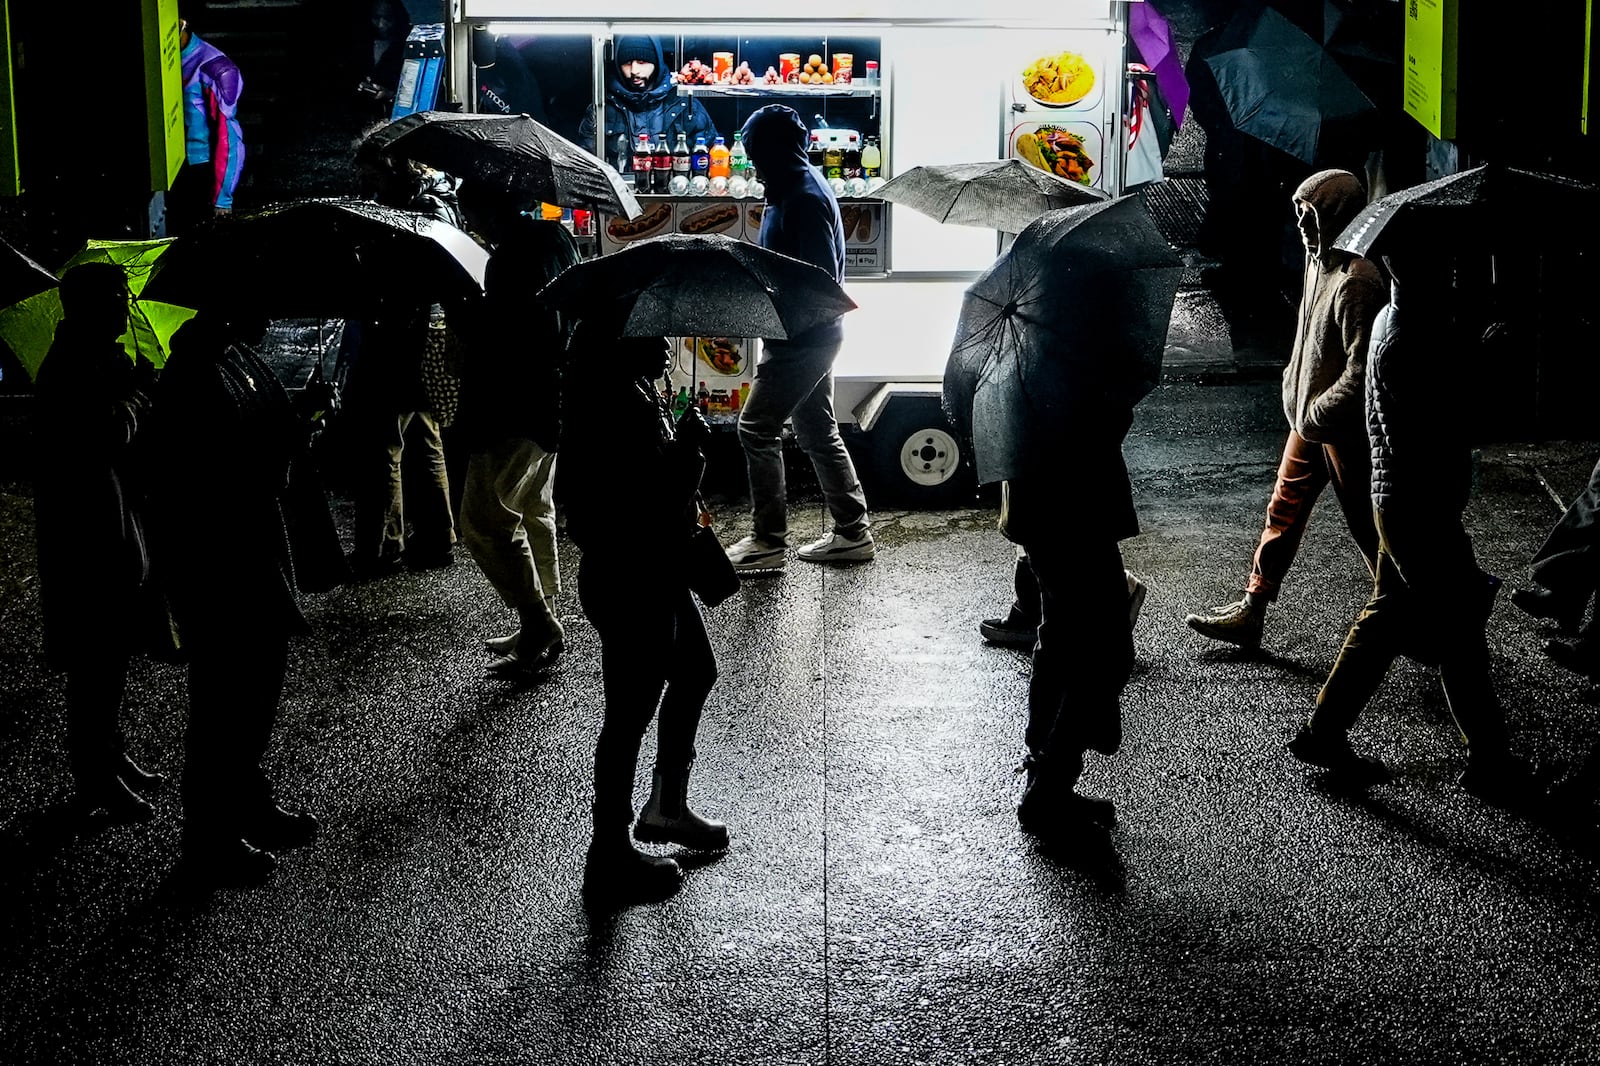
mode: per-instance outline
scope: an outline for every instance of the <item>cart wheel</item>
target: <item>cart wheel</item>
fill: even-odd
[[[974,499],[975,485],[969,457],[957,433],[951,428],[937,402],[926,400],[894,400],[869,434],[871,467],[876,491],[889,497],[891,501],[917,508],[939,509],[966,505]]]

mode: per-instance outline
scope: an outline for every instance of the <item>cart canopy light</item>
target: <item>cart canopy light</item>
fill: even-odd
[[[804,11],[805,21],[820,23],[924,24],[1019,25],[1057,26],[1111,18],[1114,5],[1127,0],[1057,0],[1046,6],[1035,0],[989,0],[982,7],[982,17],[975,17],[972,0],[820,0]],[[548,23],[570,21],[551,11],[556,6],[531,0],[460,0],[463,19],[529,20]],[[793,23],[796,12],[792,0],[747,0],[738,7],[734,21],[742,23],[776,22]],[[731,21],[727,0],[680,0],[673,6],[674,26],[696,21],[726,24]],[[659,0],[614,0],[603,8],[608,19],[619,21],[660,21],[662,9]],[[580,17],[575,6],[572,23],[592,26],[594,9],[585,7]],[[490,27],[494,32],[515,33],[517,29],[503,25]]]

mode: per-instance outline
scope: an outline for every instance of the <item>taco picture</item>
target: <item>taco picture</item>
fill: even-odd
[[[1019,134],[1015,141],[1016,155],[1032,165],[1059,177],[1085,185],[1092,185],[1092,172],[1095,162],[1085,149],[1083,139],[1079,135],[1058,126],[1040,125],[1032,131]]]

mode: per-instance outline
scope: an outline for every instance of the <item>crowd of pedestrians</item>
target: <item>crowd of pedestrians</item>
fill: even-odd
[[[491,674],[535,684],[564,650],[556,509],[580,555],[576,599],[600,638],[605,715],[596,741],[586,892],[614,902],[663,897],[682,880],[677,862],[637,849],[634,839],[717,853],[729,846],[729,827],[698,814],[688,796],[700,716],[719,676],[691,575],[669,567],[659,579],[616,564],[642,544],[686,546],[700,525],[699,490],[710,429],[695,406],[675,416],[659,389],[671,353],[664,338],[619,338],[615,323],[572,316],[525,300],[580,259],[571,235],[500,193],[408,164],[365,168],[361,187],[372,198],[466,227],[490,252],[481,305],[460,309],[385,301],[349,328],[349,430],[355,466],[352,576],[363,579],[451,564],[456,534],[517,622],[489,644]],[[145,795],[161,781],[128,758],[118,723],[130,658],[147,650],[188,664],[189,713],[182,783],[184,867],[203,885],[250,886],[271,875],[275,851],[313,842],[318,820],[279,805],[261,767],[285,681],[290,637],[304,632],[293,485],[309,449],[311,427],[252,349],[266,325],[243,310],[204,310],[175,334],[165,369],[130,363],[117,344],[129,297],[120,268],[92,264],[71,270],[61,285],[65,317],[38,379],[44,464],[38,475],[38,532],[47,657],[67,674],[69,756],[81,809],[119,822],[152,817]],[[1324,170],[1294,192],[1305,251],[1305,291],[1282,393],[1289,434],[1244,598],[1187,624],[1209,638],[1256,647],[1320,490],[1332,484],[1374,585],[1303,727],[1286,744],[1292,755],[1364,787],[1387,780],[1385,767],[1353,748],[1349,733],[1397,655],[1436,666],[1468,754],[1461,785],[1495,803],[1521,804],[1544,786],[1513,749],[1491,679],[1485,626],[1500,582],[1479,569],[1461,517],[1471,484],[1467,428],[1429,346],[1460,344],[1451,280],[1417,260],[1374,262],[1331,249],[1330,240],[1366,201],[1360,178]],[[1147,589],[1124,565],[1118,543],[1140,532],[1121,446],[1134,413],[1111,383],[1088,382],[1066,412],[1084,444],[1072,467],[1079,520],[1061,522],[1050,468],[1023,470],[1003,484],[999,530],[1018,549],[1011,611],[979,626],[987,640],[1032,648],[1018,823],[1040,837],[1083,841],[1115,824],[1111,802],[1078,791],[1086,753],[1115,754],[1123,737],[1119,701],[1135,659],[1133,631]],[[819,475],[832,528],[796,553],[807,562],[864,564],[875,556],[867,503],[834,418],[832,366],[843,336],[837,320],[784,342],[768,341],[738,427],[749,473],[753,533],[725,550],[734,571],[779,569],[789,552],[781,436],[787,422]],[[805,158],[806,128],[790,108],[763,107],[744,125],[743,141],[769,189],[759,242],[843,277],[843,237],[837,200]],[[1548,646],[1555,661],[1597,679],[1596,563],[1598,464],[1588,487],[1550,532],[1515,603],[1577,635]],[[440,421],[420,377],[425,351],[447,329],[464,351],[451,445],[465,453],[465,489],[453,507]],[[632,805],[641,746],[651,721],[660,724],[648,803]],[[420,458],[421,492],[403,493],[408,454]],[[100,650],[91,673],[69,652],[92,639]],[[1592,764],[1560,787],[1593,791]]]

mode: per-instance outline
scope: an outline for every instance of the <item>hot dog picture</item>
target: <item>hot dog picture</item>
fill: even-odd
[[[765,204],[758,204],[747,208],[747,222],[749,227],[753,230],[758,230],[761,224]]]
[[[696,209],[682,218],[678,228],[681,233],[695,235],[714,233],[724,233],[738,225],[740,209],[737,203],[721,203],[708,207]]]
[[[611,218],[607,224],[607,233],[614,240],[624,242],[647,238],[655,235],[663,229],[671,219],[672,213],[671,203],[666,202],[658,202],[645,209],[644,213],[631,221],[618,217]]]

